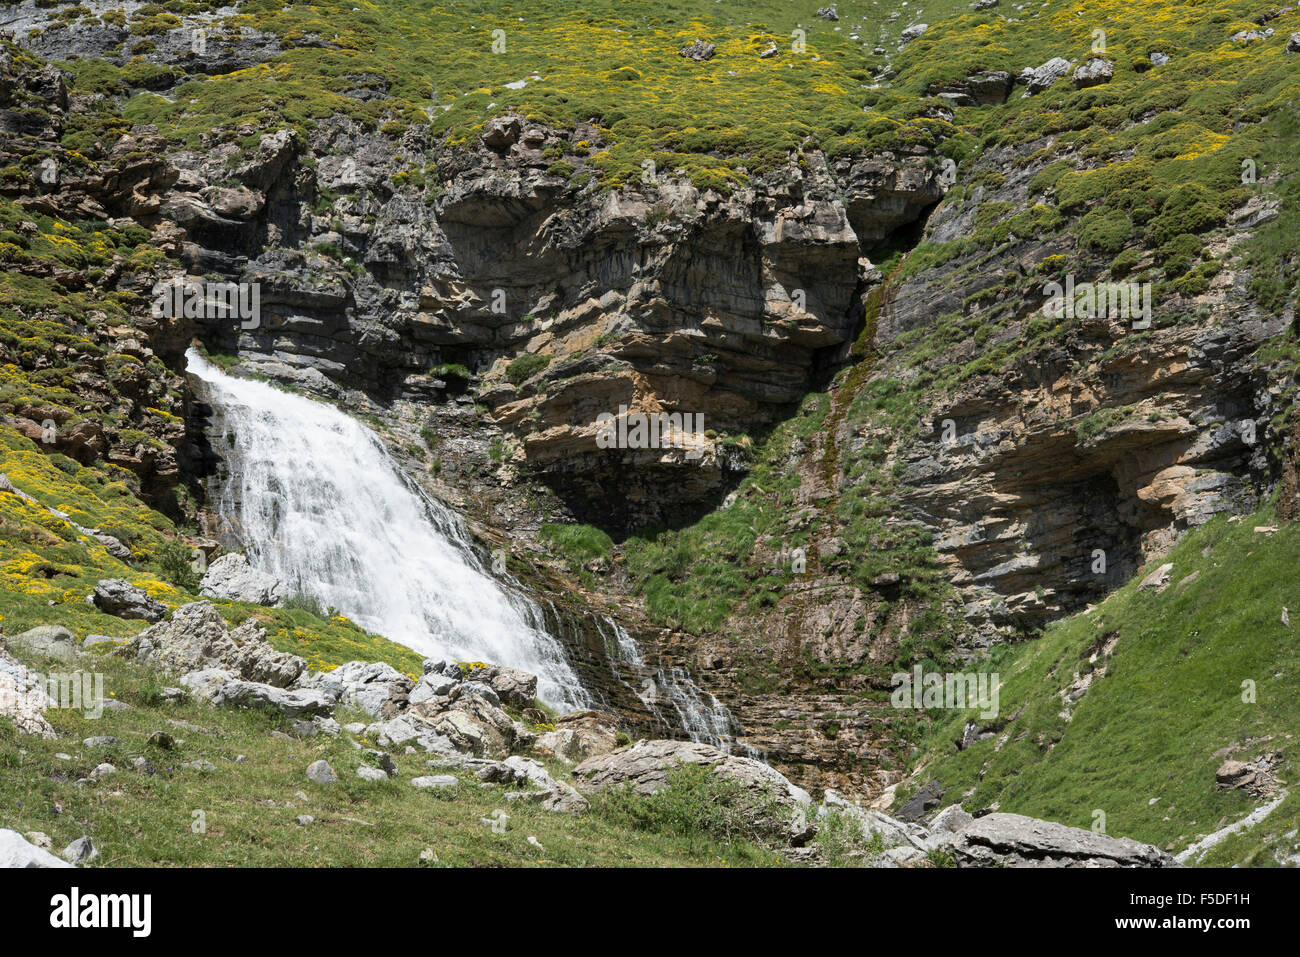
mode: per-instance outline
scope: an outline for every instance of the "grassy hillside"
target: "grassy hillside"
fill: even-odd
[[[973,712],[951,712],[935,723],[913,770],[918,783],[937,778],[948,790],[943,803],[961,802],[969,811],[990,806],[1091,828],[1097,810],[1105,811],[1107,832],[1181,850],[1201,836],[1243,817],[1262,802],[1241,791],[1216,789],[1215,772],[1226,757],[1245,761],[1268,751],[1281,750],[1285,763],[1276,773],[1281,782],[1293,782],[1300,717],[1295,706],[1300,694],[1300,617],[1287,626],[1280,622],[1284,606],[1297,605],[1293,570],[1300,551],[1300,526],[1280,523],[1267,511],[1235,521],[1221,517],[1189,534],[1169,555],[1152,563],[1134,580],[1091,611],[1055,624],[1039,639],[999,650],[985,668],[1002,676],[999,718],[988,722]],[[1251,832],[1234,836],[1206,857],[1205,864],[1275,865],[1274,849],[1293,855],[1300,803],[1293,795]],[[995,733],[959,752],[954,745],[968,719]],[[1139,590],[1140,579],[1167,561],[1173,564],[1168,588]],[[1084,696],[1067,706],[1063,694],[1091,671],[1095,674]],[[1254,702],[1243,701],[1243,682],[1254,682]]]

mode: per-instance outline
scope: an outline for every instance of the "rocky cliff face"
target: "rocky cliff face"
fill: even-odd
[[[954,652],[967,658],[1099,599],[1188,529],[1219,513],[1252,509],[1279,478],[1270,429],[1289,389],[1259,361],[1258,348],[1294,323],[1294,305],[1264,310],[1249,293],[1250,269],[1233,251],[1278,214],[1267,188],[1237,204],[1210,252],[1228,265],[1196,285],[1162,285],[1159,321],[1142,331],[1128,317],[1092,316],[1067,324],[1043,319],[1044,284],[1077,272],[1079,281],[1119,280],[1163,265],[1169,254],[1143,248],[1122,268],[1080,238],[1085,205],[1070,209],[1043,178],[1055,167],[1096,168],[1086,144],[1055,133],[989,149],[965,165],[955,191],[928,148],[829,157],[812,142],[730,194],[696,187],[674,170],[647,170],[641,184],[606,190],[584,157],[610,145],[593,123],[563,129],[507,112],[466,140],[433,137],[426,127],[367,125],[342,114],[299,127],[275,123],[211,131],[196,149],[176,149],[155,130],[113,117],[91,150],[98,166],[85,175],[60,138],[69,119],[113,112],[103,96],[69,95],[59,72],[5,57],[5,130],[21,144],[4,162],[44,149],[59,172],[7,190],[26,210],[140,226],[168,261],[103,277],[97,288],[134,292],[129,334],[95,324],[108,356],[159,357],[165,373],[88,371],[79,383],[100,410],[114,405],[155,444],[81,423],[59,439],[122,463],[163,489],[206,457],[200,441],[157,409],[198,421],[177,379],[190,335],[260,373],[370,417],[414,477],[469,517],[485,543],[526,559],[529,585],[553,600],[580,670],[630,722],[655,720],[633,692],[651,672],[613,668],[592,609],[619,617],[667,667],[686,666],[733,710],[748,743],[802,784],[875,792],[897,781],[912,721],[882,703],[897,658]],[[548,559],[538,533],[543,522],[594,524],[619,542],[646,527],[689,528],[704,514],[730,515],[744,505],[768,518],[725,559],[760,597],[730,604],[719,627],[697,630],[646,609],[645,590],[622,550],[579,569]],[[150,318],[144,291],[173,273],[258,285],[261,313],[252,325],[227,317]],[[704,430],[669,448],[600,448],[599,416],[621,412],[703,415]],[[933,87],[935,116],[1002,101],[1012,89],[1009,73]],[[206,68],[221,73],[263,62],[281,51],[274,39],[251,30]],[[359,75],[347,98],[366,103],[389,95],[384,78]],[[78,35],[76,51],[126,60],[101,38]],[[12,412],[28,435],[47,416],[37,407]],[[650,570],[685,588],[696,566]],[[160,66],[175,52],[166,41],[141,58]],[[762,481],[751,478],[758,446],[770,451]],[[1052,72],[1028,93],[1043,94],[1065,73]],[[795,542],[807,569],[789,572]]]

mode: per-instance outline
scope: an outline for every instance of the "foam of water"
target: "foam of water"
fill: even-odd
[[[228,462],[217,504],[221,517],[238,530],[251,565],[279,577],[296,591],[314,596],[323,606],[334,607],[365,628],[412,648],[426,657],[492,662],[538,674],[540,699],[556,707],[580,708],[590,703],[558,641],[545,630],[539,608],[488,574],[456,516],[406,481],[377,436],[336,408],[261,383],[229,376],[190,349],[187,368],[203,382],[224,434],[211,435],[211,444]]]

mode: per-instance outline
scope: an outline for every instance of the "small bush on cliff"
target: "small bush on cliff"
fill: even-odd
[[[536,354],[520,356],[509,363],[506,370],[506,377],[513,384],[518,386],[547,367],[550,362],[550,357]]]

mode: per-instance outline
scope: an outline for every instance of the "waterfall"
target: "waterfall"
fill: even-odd
[[[220,425],[210,442],[227,463],[217,500],[220,517],[245,549],[250,564],[285,581],[292,590],[313,596],[325,607],[334,607],[363,627],[409,647],[426,657],[489,662],[522,669],[539,676],[538,696],[549,705],[570,708],[589,707],[589,700],[558,641],[547,632],[540,610],[524,596],[497,581],[483,565],[458,517],[407,481],[376,435],[340,410],[262,383],[228,376],[190,348],[187,368],[202,382]]]
[[[714,695],[699,688],[685,669],[660,663],[651,678],[637,641],[617,622],[605,616],[597,621],[603,638],[605,628],[610,629],[618,661],[646,674],[634,692],[656,719],[667,727],[684,730],[692,741],[707,743],[729,752],[735,743],[739,726],[730,712]],[[753,749],[745,747],[749,756],[757,756]],[[612,667],[616,657],[610,656]],[[615,668],[615,676],[623,680]]]

